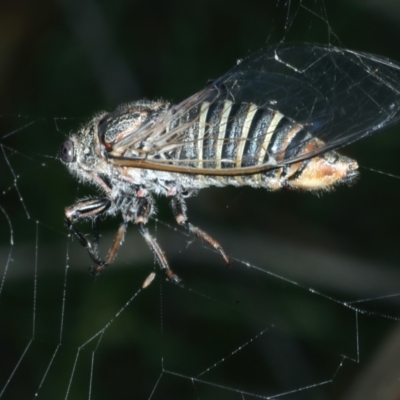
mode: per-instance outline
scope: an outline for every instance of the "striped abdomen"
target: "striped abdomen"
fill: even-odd
[[[310,151],[321,145],[321,141],[306,131],[302,125],[291,120],[278,111],[267,108],[261,108],[251,103],[236,104],[228,100],[218,102],[203,102],[175,124],[188,124],[184,141],[178,149],[169,153],[166,158],[181,165],[198,169],[197,179],[199,186],[224,185],[248,185],[258,187],[264,187],[274,190],[285,186],[309,190],[330,188],[334,184],[349,180],[356,176],[358,167],[356,162],[333,151],[330,151],[300,162],[290,163],[290,159]],[[230,175],[230,170],[239,170],[247,167],[256,167],[256,172]],[[218,171],[218,175],[201,175],[202,169]],[[227,174],[220,174],[225,169]]]
[[[181,166],[186,160],[188,166],[199,168],[227,169],[232,168],[239,168],[269,164],[274,165],[282,161],[286,151],[292,142],[300,143],[308,135],[301,125],[292,121],[279,112],[266,108],[260,108],[251,103],[236,104],[231,101],[227,100],[213,103],[205,102],[195,108],[185,119],[190,118],[192,123],[186,134],[185,145],[170,155],[171,159],[180,160]],[[278,159],[272,159],[271,154],[277,155]],[[187,123],[185,120],[179,123]]]

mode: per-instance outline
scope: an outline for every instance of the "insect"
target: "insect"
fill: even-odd
[[[60,146],[59,158],[79,180],[96,186],[102,194],[97,198],[85,199],[65,209],[65,224],[87,250],[95,265],[90,270],[96,275],[115,259],[129,223],[134,223],[153,252],[158,263],[171,281],[181,281],[170,269],[166,256],[146,227],[147,222],[155,213],[154,195],[169,196],[176,222],[219,252],[228,265],[229,259],[220,244],[209,235],[188,220],[185,199],[208,186],[245,185],[273,190],[285,188],[315,191],[332,189],[336,184],[352,182],[358,174],[357,162],[336,152],[339,148],[398,121],[400,105],[400,66],[389,59],[343,49],[309,44],[274,46],[258,52],[241,61],[227,73],[178,105],[173,105],[164,101],[138,101],[118,107],[115,111],[98,113]],[[122,222],[106,257],[102,259],[98,255],[99,216],[122,215]],[[89,241],[75,226],[76,221],[92,220],[93,226],[93,241]]]

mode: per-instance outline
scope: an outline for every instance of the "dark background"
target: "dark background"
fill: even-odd
[[[88,275],[89,257],[76,241],[70,241],[63,225],[63,208],[93,191],[78,184],[55,158],[59,146],[69,133],[98,110],[111,110],[121,103],[142,98],[181,101],[227,71],[240,58],[277,41],[332,43],[356,50],[375,53],[400,61],[400,5],[351,1],[287,3],[261,0],[149,1],[23,1],[0,3],[0,93],[1,175],[1,262],[8,270],[0,291],[0,399],[31,398],[38,389],[40,398],[88,398],[91,381],[91,399],[148,398],[154,389],[153,398],[224,398],[240,399],[241,395],[230,388],[265,397],[295,391],[283,398],[325,399],[342,398],[396,398],[399,373],[396,330],[399,307],[396,294],[400,293],[398,207],[400,196],[400,180],[363,169],[357,184],[322,195],[285,191],[274,193],[246,188],[208,189],[188,201],[190,219],[218,239],[235,262],[229,270],[219,257],[197,241],[193,242],[176,229],[166,199],[159,199],[158,222],[150,225],[172,266],[185,283],[183,288],[167,283],[160,272],[148,290],[140,292],[117,319],[116,312],[136,293],[147,274],[159,270],[145,244],[133,225],[116,263],[97,281]],[[393,128],[342,150],[356,159],[362,167],[379,169],[399,176],[399,128]],[[120,221],[111,219],[102,227],[104,253]],[[230,358],[198,378],[224,388],[189,380],[230,354]],[[112,321],[104,335],[82,345]],[[231,353],[261,333],[259,338],[237,353]],[[14,245],[10,245],[9,221],[12,225]],[[47,375],[46,370],[58,345],[57,353]],[[311,294],[309,287],[324,295]],[[258,268],[247,268],[243,260]]]

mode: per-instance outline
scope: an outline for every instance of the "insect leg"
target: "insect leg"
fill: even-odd
[[[122,222],[119,228],[112,244],[105,259],[103,261],[98,255],[99,227],[98,216],[109,208],[112,202],[107,198],[101,198],[93,200],[84,201],[67,208],[65,212],[65,223],[67,227],[75,236],[79,241],[82,246],[86,248],[91,258],[96,265],[91,268],[91,272],[95,275],[99,274],[104,268],[104,267],[112,262],[115,258],[119,248],[123,240],[126,230],[127,222]],[[94,218],[93,223],[93,243],[87,240],[79,230],[74,227],[74,222],[85,219],[88,218]]]
[[[181,279],[170,269],[168,262],[165,255],[160,247],[154,238],[150,234],[147,228],[143,223],[138,223],[139,230],[142,235],[146,241],[148,245],[154,254],[160,266],[165,272],[169,279],[176,283],[180,283]]]
[[[161,248],[158,244],[154,237],[152,237],[145,225],[147,222],[148,218],[152,211],[151,202],[152,199],[148,197],[141,197],[139,201],[135,223],[138,225],[140,232],[146,241],[156,258],[160,266],[165,272],[168,278],[177,284],[181,281],[179,277],[170,269],[168,261],[164,253]]]
[[[196,236],[202,239],[206,242],[212,247],[220,253],[225,262],[229,265],[232,264],[230,260],[219,243],[208,234],[199,228],[191,224],[188,220],[186,212],[186,205],[183,198],[179,195],[175,195],[171,197],[171,204],[174,215],[176,220],[178,224],[184,227]]]
[[[90,272],[95,276],[102,272],[107,265],[111,264],[114,260],[122,243],[123,242],[127,227],[127,222],[123,221],[120,225],[117,232],[116,236],[114,238],[113,243],[110,248],[104,260],[97,259],[101,262],[96,264],[96,266],[90,268]]]
[[[98,255],[99,251],[100,230],[99,227],[99,219],[98,217],[94,217],[92,221],[92,238],[93,236],[92,242],[92,246],[94,253]]]

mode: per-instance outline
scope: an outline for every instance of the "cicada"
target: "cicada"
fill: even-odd
[[[65,209],[65,224],[87,250],[94,264],[92,272],[97,274],[115,259],[129,223],[136,225],[169,279],[179,283],[179,278],[170,269],[166,256],[145,225],[156,212],[154,195],[163,195],[169,197],[176,222],[219,252],[228,265],[230,260],[220,244],[208,234],[188,221],[185,200],[199,190],[211,186],[248,186],[273,190],[284,188],[314,191],[329,190],[338,184],[352,182],[358,174],[358,162],[337,153],[337,149],[398,121],[400,105],[400,66],[389,59],[334,47],[309,44],[287,44],[271,47],[258,52],[241,61],[222,77],[207,84],[205,88],[177,105],[173,105],[166,101],[138,101],[123,105],[111,112],[100,112],[68,138],[60,147],[59,156],[70,172],[82,182],[95,185],[100,193],[98,198],[84,199]],[[104,259],[98,255],[99,216],[122,214],[122,221],[112,245]],[[93,240],[89,241],[73,224],[85,220],[93,220]]]

